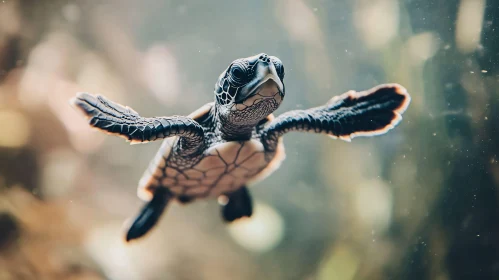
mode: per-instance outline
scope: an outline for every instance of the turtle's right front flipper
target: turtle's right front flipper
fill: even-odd
[[[148,118],[142,117],[132,109],[113,102],[99,95],[95,96],[87,93],[79,93],[76,97],[71,100],[72,105],[79,109],[89,120],[90,125],[111,134],[122,137],[133,143],[147,142],[161,139],[173,136],[181,136],[185,141],[185,148],[188,149],[200,146],[204,141],[204,133],[201,125],[191,118],[182,116],[160,117]]]

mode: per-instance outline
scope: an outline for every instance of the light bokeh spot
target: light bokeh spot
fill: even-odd
[[[355,207],[359,220],[365,228],[370,228],[379,232],[386,230],[390,224],[392,216],[393,198],[392,192],[384,181],[376,179],[363,182],[361,186],[359,186],[355,195]]]
[[[459,50],[464,53],[468,53],[474,51],[479,45],[481,36],[483,20],[485,9],[485,0],[462,0],[459,6],[458,15],[456,23],[456,43]]]
[[[434,56],[438,49],[439,45],[439,41],[435,33],[431,32],[422,32],[424,33],[417,34],[413,36],[407,41],[407,45],[410,57],[414,64],[418,65],[424,62],[430,58]]]
[[[270,206],[262,203],[255,203],[252,218],[244,218],[231,223],[228,227],[230,236],[241,246],[250,251],[261,253],[269,251],[276,247],[281,242],[284,235],[284,222],[280,214]]]
[[[379,49],[383,47],[393,39],[397,35],[399,28],[399,6],[397,1],[393,0],[357,0],[358,8],[354,10],[354,25],[358,30],[361,37],[368,48],[375,49]]]
[[[21,147],[27,144],[30,134],[30,128],[29,121],[22,113],[12,110],[4,110],[0,112],[0,126],[2,129],[2,133],[0,133],[0,147],[15,148]]]

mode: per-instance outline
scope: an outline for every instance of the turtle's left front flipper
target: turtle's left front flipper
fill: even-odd
[[[271,151],[275,150],[278,140],[284,133],[292,131],[301,131],[328,134],[332,137],[348,141],[357,136],[370,136],[383,134],[397,125],[402,119],[401,115],[407,108],[410,102],[410,97],[405,88],[397,84],[383,84],[366,91],[360,92],[350,91],[338,96],[334,97],[325,105],[305,110],[296,110],[285,113],[274,119],[270,124],[266,126],[262,132],[262,141],[266,149]]]
[[[181,136],[185,145],[185,149],[195,149],[204,143],[204,132],[201,125],[191,118],[183,116],[155,117],[151,118],[142,117],[132,109],[111,101],[102,96],[96,96],[86,93],[79,93],[76,97],[71,100],[71,104],[83,113],[89,120],[89,124],[94,127],[111,134],[122,137],[133,143],[147,142],[162,139],[173,136]]]

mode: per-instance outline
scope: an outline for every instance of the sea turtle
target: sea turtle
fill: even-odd
[[[147,202],[139,214],[128,226],[126,237],[127,241],[143,236],[156,224],[168,203],[173,200],[184,203],[203,198],[218,198],[223,219],[228,222],[252,215],[252,201],[247,187],[274,172],[285,158],[282,136],[287,132],[298,131],[320,133],[348,141],[357,136],[369,136],[383,134],[400,122],[402,114],[410,104],[410,97],[405,88],[397,84],[385,84],[360,92],[350,91],[329,100],[325,105],[305,110],[293,110],[276,117],[271,114],[279,107],[285,96],[284,69],[281,59],[263,53],[233,61],[219,77],[215,85],[215,100],[187,116],[155,117],[142,117],[132,109],[113,102],[99,95],[95,96],[87,93],[79,93],[70,102],[87,117],[90,125],[113,135],[121,136],[135,144],[164,139],[163,143],[139,183],[138,196]]]

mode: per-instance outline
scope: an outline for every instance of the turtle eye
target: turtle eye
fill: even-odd
[[[247,71],[248,70],[244,62],[242,61],[235,61],[231,67],[229,72],[228,79],[230,83],[237,87],[244,85],[247,81],[248,76]]]
[[[243,70],[238,67],[233,67],[231,71],[232,76],[237,79],[241,79],[242,78],[244,73]]]

